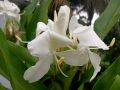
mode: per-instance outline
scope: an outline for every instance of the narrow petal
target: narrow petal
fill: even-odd
[[[55,27],[54,31],[60,33],[58,34],[66,35],[66,33],[68,25],[69,20],[70,8],[69,7],[65,5],[66,6],[61,6],[59,12],[58,13],[58,17],[56,23],[55,21],[54,29]]]
[[[66,46],[67,45],[72,44],[72,42],[68,37],[64,36],[52,31],[50,31],[50,39],[51,43],[50,41],[51,45],[51,48],[55,50],[55,49]]]
[[[48,19],[48,23],[47,26],[48,26],[50,30],[54,31],[54,22],[52,20]]]
[[[47,55],[49,52],[49,40],[50,42],[49,37],[49,32],[42,32],[44,33],[38,36],[30,42],[29,42],[27,46],[29,51],[30,51],[31,54],[38,57],[42,57],[43,55]]]
[[[24,75],[24,79],[29,81],[29,83],[32,83],[37,81],[41,79],[49,70],[51,62],[51,57],[47,58],[45,58],[41,60],[39,60],[36,64],[25,71]]]
[[[57,13],[55,9],[54,14],[54,22],[56,22],[58,17],[57,18]]]
[[[69,25],[69,32],[72,33],[73,33],[73,31],[77,29],[80,25],[78,22],[78,21],[75,15],[73,15],[70,20]]]
[[[3,31],[5,28],[6,22],[8,18],[8,15],[4,14],[0,14],[0,29],[1,27]]]
[[[37,25],[36,32],[36,36],[40,35],[41,33],[49,29],[47,25],[42,22],[38,22]]]
[[[65,63],[70,65],[73,66],[82,66],[88,63],[89,59],[88,52],[87,48],[82,48],[79,50],[70,50],[61,52],[57,52],[56,54],[61,57],[64,57],[65,59]]]
[[[97,74],[100,70],[101,69],[100,64],[101,59],[100,56],[95,53],[94,53],[89,50],[89,54],[90,60],[94,68],[94,72],[92,77],[91,77],[90,81],[94,79]]]
[[[108,50],[109,49],[107,45],[101,40],[95,32],[92,27],[89,26],[89,27],[82,26],[84,27],[80,27],[73,32],[76,34],[78,34],[79,44],[79,46],[88,46],[100,48],[104,50]]]

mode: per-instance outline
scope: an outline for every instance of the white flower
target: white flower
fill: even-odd
[[[94,72],[93,75],[90,80],[93,80],[96,75],[100,70],[101,69],[100,64],[100,60],[101,60],[100,56],[95,53],[90,51],[90,49],[94,48],[96,49],[100,49],[107,50],[109,49],[105,43],[99,38],[95,32],[94,33],[93,27],[89,26],[83,26],[79,24],[76,17],[74,16],[73,15],[70,21],[69,26],[70,38],[73,39],[73,40],[75,44],[76,46],[77,44],[77,50],[70,50],[56,53],[58,54],[56,55],[58,55],[65,58],[65,62],[70,65],[75,66],[81,66],[87,64],[89,60],[90,60],[94,68]]]
[[[28,44],[28,48],[31,54],[38,57],[39,59],[39,60],[35,65],[31,67],[27,70],[25,71],[24,75],[24,79],[29,81],[31,83],[39,80],[40,79],[49,71],[50,65],[56,57],[56,52],[55,52],[57,48],[63,47],[72,43],[72,41],[67,37],[66,36],[66,31],[68,26],[69,16],[70,11],[69,7],[65,6],[61,6],[60,11],[59,9],[58,17],[54,17],[56,18],[54,22],[51,20],[49,20],[47,25],[43,24],[45,23],[39,22],[37,25],[36,34],[36,38],[30,42]]]
[[[3,30],[4,29],[6,22],[6,21],[8,18],[9,17],[13,19],[15,18],[15,19],[19,21],[20,19],[20,13],[19,15],[20,11],[20,10],[17,5],[13,3],[8,1],[9,0],[3,0],[5,1],[0,1],[0,26]]]

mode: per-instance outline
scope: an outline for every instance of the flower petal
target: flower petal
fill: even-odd
[[[36,32],[36,36],[37,36],[43,32],[44,31],[45,31],[49,29],[47,25],[42,22],[38,22],[37,25]]]
[[[65,63],[68,64],[72,66],[82,66],[88,63],[89,59],[88,51],[87,48],[82,48],[79,50],[71,50],[60,52],[58,52],[55,54],[61,57],[64,57],[65,59]]]
[[[89,50],[89,54],[90,60],[94,68],[94,72],[92,77],[91,77],[90,81],[94,79],[97,74],[100,70],[101,69],[100,64],[101,59],[100,56],[95,53],[94,53]]]
[[[0,29],[1,27],[3,31],[5,28],[6,22],[8,18],[8,15],[7,15],[3,13],[4,14],[0,14]]]
[[[54,31],[54,22],[52,20],[48,19],[48,23],[47,26],[48,26],[50,30]]]
[[[57,20],[54,25],[54,29],[55,27],[54,31],[60,33],[58,34],[66,35],[66,33],[68,25],[69,20],[70,8],[69,7],[65,5],[66,6],[61,6],[59,12],[58,11],[58,16]]]
[[[73,31],[77,29],[80,25],[78,22],[78,21],[75,15],[73,15],[70,20],[69,25],[69,32],[72,33],[73,33]]]
[[[83,26],[78,28],[73,32],[76,34],[78,34],[78,38],[80,43],[79,42],[79,46],[91,46],[103,49],[104,50],[108,50],[109,49],[107,45],[102,41],[94,31],[92,27],[88,26],[90,27],[87,27]]]
[[[8,1],[9,0],[4,0],[4,5],[5,5],[3,9],[4,10],[9,11],[7,12],[11,12],[17,14],[21,11],[20,10],[16,4]]]
[[[49,70],[52,59],[51,61],[52,58],[50,57],[46,57],[48,58],[45,58],[41,60],[38,61],[35,65],[30,67],[30,68],[25,71],[24,75],[24,79],[29,81],[29,83],[35,82],[42,78]]]
[[[42,32],[44,33],[38,36],[30,42],[29,41],[27,48],[28,46],[28,49],[32,55],[39,57],[43,57],[41,56],[45,55],[49,53],[49,40],[50,42],[49,37],[49,32]]]
[[[50,41],[51,45],[51,48],[55,50],[55,49],[66,46],[67,45],[72,44],[72,41],[67,37],[59,34],[53,31],[50,31],[50,39],[51,43]]]

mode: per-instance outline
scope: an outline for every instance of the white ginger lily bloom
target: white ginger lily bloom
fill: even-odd
[[[68,26],[69,16],[70,11],[69,7],[65,6],[61,6],[59,11],[58,13],[58,17],[55,17],[55,21],[49,20],[47,25],[43,24],[45,23],[39,22],[37,25],[36,34],[36,38],[30,42],[28,44],[28,48],[31,54],[38,57],[39,59],[37,63],[33,66],[32,66],[25,71],[24,75],[24,79],[29,81],[31,83],[37,81],[43,77],[49,70],[51,63],[53,63],[53,61],[56,57],[56,52],[54,51],[58,48],[63,47],[72,43],[72,42],[69,38],[64,35],[66,35],[66,31]],[[56,14],[55,16],[57,16]]]
[[[73,41],[80,41],[76,43],[77,47],[77,50],[71,50],[60,52],[59,52],[56,54],[62,57],[65,57],[65,62],[70,65],[75,66],[81,66],[87,64],[89,61],[90,60],[94,68],[94,72],[92,77],[91,77],[90,81],[94,79],[94,78],[100,70],[101,69],[100,64],[100,60],[101,60],[100,56],[95,53],[90,51],[91,48],[92,50],[92,47],[96,49],[100,49],[99,48],[104,50],[108,50],[109,49],[107,45],[100,39],[93,29],[93,27],[89,26],[83,26],[79,24],[76,17],[74,16],[73,15],[70,21],[69,26],[70,38],[72,39],[76,39]]]
[[[5,1],[0,1],[0,26],[3,30],[4,29],[6,22],[6,21],[8,18],[9,17],[12,19],[16,19],[18,22],[20,19],[20,13],[19,15],[20,11],[19,7],[15,4],[11,2],[7,1],[9,0],[3,0]]]

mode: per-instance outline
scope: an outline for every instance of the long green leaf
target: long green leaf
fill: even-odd
[[[115,78],[115,80],[112,85],[110,89],[111,90],[120,90],[120,76],[118,74]]]
[[[8,79],[10,79],[8,75],[7,67],[6,67],[4,58],[2,52],[0,50],[0,74],[1,74]]]
[[[26,31],[27,39],[28,40],[32,40],[35,36],[35,32],[37,24],[39,21],[46,23],[47,23],[48,17],[48,9],[49,5],[51,2],[51,0],[41,0],[41,1],[40,5],[36,8],[32,17],[27,27],[27,31],[26,29],[27,33]]]
[[[120,75],[120,57],[118,57],[114,62],[102,75],[98,80],[95,85],[94,84],[93,90],[102,90],[100,89],[105,90],[109,90],[110,88],[113,83],[113,81],[116,79],[114,79],[116,75]]]
[[[0,82],[0,90],[9,90],[7,89],[6,89]]]
[[[30,84],[26,81],[23,79],[23,75],[25,71],[27,68],[21,60],[19,60],[19,59],[15,54],[11,52],[11,49],[9,49],[9,45],[8,42],[5,37],[1,29],[0,32],[0,49],[3,55],[5,62],[5,64],[9,73],[8,72],[10,79],[10,80],[13,90],[44,90],[48,89],[40,82],[38,82],[31,84]],[[18,51],[19,53],[19,50]]]
[[[110,0],[109,4],[98,20],[96,20],[94,27],[95,30],[98,35],[103,39],[104,39],[104,38],[115,24],[117,21],[118,23],[118,21],[120,18],[120,0]]]
[[[15,44],[15,43],[8,41],[10,51],[13,53],[14,53],[14,55],[18,57],[21,61],[26,63],[26,64],[30,66],[36,63],[37,59],[36,61],[36,58],[35,58],[29,53],[27,49],[21,46]]]

